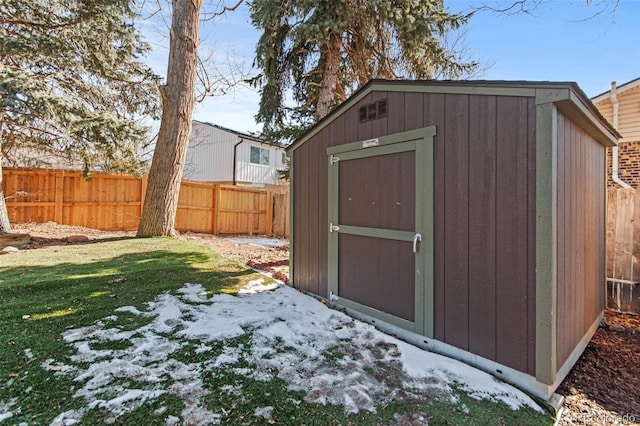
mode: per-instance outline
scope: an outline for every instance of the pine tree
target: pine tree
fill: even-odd
[[[132,2],[127,0],[0,0],[0,146],[3,157],[9,161],[15,152],[36,152],[81,159],[88,174],[97,158],[105,159],[101,167],[120,171],[139,172],[142,164],[139,154],[141,145],[148,140],[147,129],[139,123],[141,117],[156,115],[159,107],[156,77],[140,59],[149,49],[134,28]],[[0,231],[10,231],[3,194],[0,192]]]
[[[255,65],[263,71],[253,82],[261,86],[261,98],[257,120],[264,123],[265,135],[291,138],[310,125],[328,114],[332,109],[371,78],[401,79],[406,78],[457,78],[473,71],[478,65],[473,62],[465,62],[460,53],[447,48],[444,39],[450,31],[460,29],[470,16],[447,13],[441,0],[286,0],[275,2],[268,0],[253,0],[251,7],[252,24],[263,33],[257,45]],[[295,106],[286,106],[288,91],[292,94]]]

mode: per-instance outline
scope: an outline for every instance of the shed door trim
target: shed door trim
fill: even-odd
[[[329,235],[328,242],[328,295],[339,304],[428,337],[433,337],[433,142],[436,131],[435,125],[423,128],[381,137],[377,141],[377,146],[364,147],[362,141],[327,148],[329,174],[329,204],[327,231]],[[416,234],[420,234],[421,238],[415,258],[415,320],[411,321],[395,316],[345,298],[339,295],[338,275],[339,261],[338,253],[339,237],[340,233],[345,234],[411,242]],[[415,230],[408,231],[345,225],[339,224],[339,162],[411,151],[415,151]]]

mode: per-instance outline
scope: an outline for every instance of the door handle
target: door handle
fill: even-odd
[[[417,253],[417,249],[418,243],[422,241],[422,237],[420,233],[416,233],[413,238],[413,253]]]

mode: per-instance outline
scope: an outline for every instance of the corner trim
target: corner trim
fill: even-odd
[[[294,257],[295,253],[294,246],[294,222],[295,218],[294,209],[295,204],[294,201],[295,197],[294,178],[294,156],[291,152],[289,166],[289,197],[290,195],[289,204],[289,274],[289,279],[287,284],[294,287]]]
[[[557,335],[556,323],[557,295],[557,154],[557,110],[554,103],[537,104],[536,111],[536,250],[536,301],[536,347],[535,374],[537,381],[551,385],[556,382],[557,366],[556,353]]]

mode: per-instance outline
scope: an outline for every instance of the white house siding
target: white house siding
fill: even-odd
[[[234,162],[234,145],[241,141],[241,136],[210,124],[194,121],[186,159],[185,170],[183,176],[186,179],[205,182],[234,182],[233,170]],[[236,183],[258,185],[269,184],[274,185],[279,183],[277,175],[277,170],[285,168],[282,158],[285,149],[243,138],[242,143],[237,147],[236,158]],[[269,150],[269,165],[251,164],[250,159],[250,146]]]
[[[259,184],[278,184],[277,170],[285,168],[282,159],[283,149],[264,144],[260,144],[255,142],[250,142],[244,141],[238,148],[238,157],[236,177],[237,181],[241,182]],[[269,165],[264,165],[254,164],[250,162],[250,147],[252,146],[269,150]]]
[[[186,157],[185,170],[183,176],[185,179],[205,182],[227,182],[233,180],[233,145],[239,141],[238,136],[218,129],[210,125],[194,122]]]

